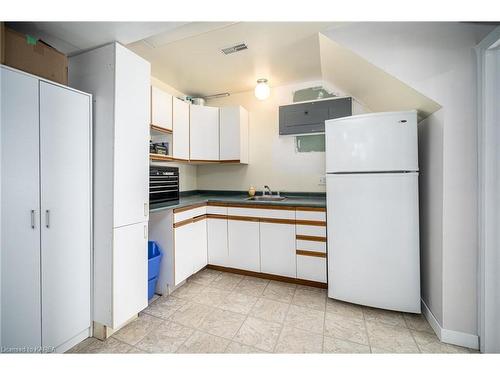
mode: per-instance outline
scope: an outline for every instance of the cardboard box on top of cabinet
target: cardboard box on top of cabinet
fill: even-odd
[[[68,61],[66,55],[58,51],[44,42],[28,35],[23,34],[3,26],[1,49],[2,47],[2,63],[9,66],[53,81],[66,85],[68,80]]]
[[[4,50],[5,40],[4,35],[5,37],[4,26],[4,22],[0,22],[0,63],[3,64],[4,62]]]

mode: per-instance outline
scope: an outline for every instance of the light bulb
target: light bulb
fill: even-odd
[[[257,82],[254,93],[257,99],[262,100],[264,100],[268,98],[270,94],[270,88],[267,82],[267,79],[258,79]]]

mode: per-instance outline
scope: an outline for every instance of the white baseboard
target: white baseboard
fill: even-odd
[[[479,337],[476,335],[446,329],[442,327],[437,320],[423,300],[421,300],[422,306],[422,312],[425,317],[433,329],[437,336],[442,342],[459,346],[466,347],[472,349],[479,350]]]
[[[437,320],[423,300],[421,300],[422,308],[422,313],[427,320],[439,339],[441,340],[442,334],[442,328]]]
[[[476,335],[446,329],[442,329],[441,340],[443,342],[460,346],[465,347],[476,350],[479,350],[479,337]]]
[[[90,327],[89,327],[73,337],[67,341],[56,348],[55,351],[57,353],[63,353],[70,349],[82,341],[91,336],[91,331]]]

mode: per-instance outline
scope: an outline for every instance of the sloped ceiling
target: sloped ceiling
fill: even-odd
[[[211,30],[194,34],[187,31],[192,25],[184,26],[186,38],[172,38],[172,34],[150,38],[126,46],[152,63],[152,75],[187,94],[204,96],[222,92],[239,92],[253,90],[258,78],[267,78],[272,87],[292,82],[316,80],[322,76],[319,55],[318,32],[336,24],[331,22],[235,22],[224,25],[215,25]],[[224,55],[220,49],[242,42],[248,44],[248,49],[231,55]]]
[[[425,96],[403,82],[374,65],[353,52],[320,33],[319,38],[322,80],[332,84],[340,90],[356,98],[374,112],[399,111],[417,109],[419,121],[441,108],[439,104]]]

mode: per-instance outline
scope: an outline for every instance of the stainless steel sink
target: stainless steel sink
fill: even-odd
[[[276,195],[267,195],[263,196],[254,196],[246,199],[246,200],[253,201],[282,201],[287,199],[288,198]]]

